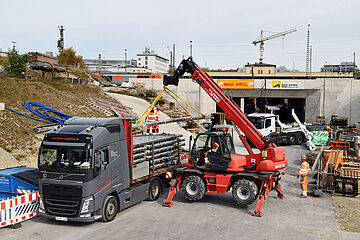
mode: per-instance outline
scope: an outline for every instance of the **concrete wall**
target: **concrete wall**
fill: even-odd
[[[264,80],[259,80],[255,79],[254,89],[227,89],[224,91],[235,97],[259,97],[260,95],[273,98],[306,98],[306,102],[305,121],[310,122],[315,121],[317,116],[325,115],[326,121],[330,121],[331,115],[336,115],[349,118],[349,123],[354,124],[360,121],[360,80],[356,80],[348,78],[320,78],[313,80],[288,80],[289,82],[298,84],[297,89],[273,89],[269,88],[264,89],[265,84],[268,88],[269,79],[266,84]],[[170,86],[169,88],[175,92],[186,101],[204,113],[211,113],[216,111],[216,106],[212,99],[195,83],[190,79],[181,79],[178,87]],[[136,82],[144,84],[145,88],[153,89],[157,91],[161,91],[163,87],[161,79],[134,79],[129,82]],[[287,80],[281,80],[282,82],[286,82]],[[325,93],[325,102],[323,102]],[[165,96],[169,100],[171,99]],[[199,89],[201,93],[199,94]]]

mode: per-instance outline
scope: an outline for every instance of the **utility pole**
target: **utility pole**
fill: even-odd
[[[167,47],[168,50],[170,55],[170,59],[169,72],[172,73],[173,67],[173,55],[171,50],[170,47]]]
[[[353,62],[354,66],[353,71],[353,78],[356,79],[356,73],[355,68],[356,70],[356,65],[355,60],[356,62],[355,57],[355,51],[353,54]]]
[[[60,53],[61,52],[62,52],[64,48],[64,30],[65,30],[63,26],[58,26],[58,28],[60,32],[60,39],[58,41],[57,47]]]
[[[175,62],[176,58],[175,49],[175,42],[173,45],[173,52],[172,53],[173,59],[172,63],[175,69],[176,64]]]
[[[312,67],[312,45],[310,45],[310,63],[309,72],[309,76],[311,79]]]
[[[190,57],[192,57],[192,40],[190,40]]]
[[[306,55],[306,75],[308,75],[309,71],[309,43],[310,31],[309,33],[310,24],[308,24],[307,38],[307,42]]]
[[[127,66],[127,49],[124,49],[125,57],[125,73],[127,72],[127,68],[126,70]]]
[[[99,65],[100,67],[98,72],[101,73],[102,69],[102,65],[101,54],[99,54],[98,59]]]

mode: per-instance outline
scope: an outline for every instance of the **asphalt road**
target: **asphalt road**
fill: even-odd
[[[299,156],[307,151],[304,146],[289,146],[285,148],[289,165],[281,182],[285,196],[284,200],[275,199],[275,193],[270,194],[263,204],[262,211],[265,215],[260,218],[251,215],[256,207],[255,203],[245,208],[241,208],[234,202],[230,192],[224,195],[208,194],[199,202],[188,203],[179,192],[174,199],[174,207],[166,208],[161,205],[166,195],[163,195],[157,202],[145,201],[119,213],[114,221],[109,223],[97,222],[90,224],[63,222],[57,222],[40,217],[36,217],[23,223],[21,228],[15,229],[5,228],[0,230],[1,239],[72,239],[177,239],[317,239],[360,239],[360,234],[349,233],[338,230],[335,214],[330,195],[326,194],[320,198],[310,197],[306,199],[299,198],[300,188],[296,176],[300,162]]]

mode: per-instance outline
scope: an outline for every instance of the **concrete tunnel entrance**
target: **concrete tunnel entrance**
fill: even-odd
[[[266,109],[266,106],[277,106],[281,109],[273,112],[274,114],[278,114],[281,121],[285,123],[291,123],[295,121],[291,115],[291,109],[294,109],[300,121],[305,122],[305,113],[306,99],[304,98],[256,98],[256,105],[257,109],[255,109],[255,103],[254,98],[248,97],[240,98],[242,97],[234,97],[233,99],[235,102],[242,110],[246,115],[257,111],[263,113],[270,113],[270,110]],[[217,105],[215,110],[218,112],[223,112]]]

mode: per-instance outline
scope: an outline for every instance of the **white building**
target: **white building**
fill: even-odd
[[[167,73],[169,69],[169,60],[156,54],[153,50],[150,50],[150,48],[146,47],[144,52],[139,54],[137,54],[137,67],[144,67],[151,70],[154,73]]]

